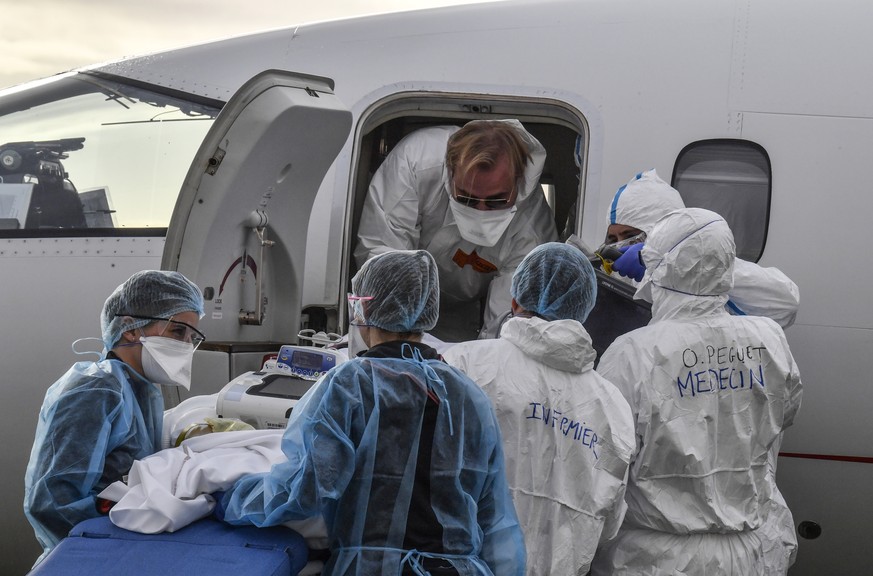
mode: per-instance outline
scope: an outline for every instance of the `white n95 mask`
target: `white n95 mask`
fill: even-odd
[[[181,387],[190,390],[192,365],[194,350],[193,344],[170,338],[157,336],[142,337],[139,338],[142,345],[142,364],[144,376],[153,383]]]
[[[500,239],[509,225],[517,210],[516,206],[501,210],[478,210],[472,207],[466,206],[450,198],[449,204],[461,236],[465,240],[478,246],[489,247],[494,246]]]

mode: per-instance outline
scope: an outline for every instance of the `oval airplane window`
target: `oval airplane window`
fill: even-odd
[[[772,183],[772,171],[769,157],[764,149],[756,143],[743,140],[720,139],[695,142],[685,147],[678,156],[674,169],[672,184],[680,193],[686,206],[705,208],[718,213],[728,222],[734,234],[738,257],[753,262],[757,261],[763,253],[767,234]]]
[[[13,88],[0,93],[0,237],[41,237],[73,234],[77,236],[164,235],[189,165],[219,108],[208,103],[196,102],[88,74],[74,74]]]

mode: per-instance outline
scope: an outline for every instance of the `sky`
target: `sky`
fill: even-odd
[[[465,3],[469,0],[0,0],[0,51],[4,56],[0,72],[0,89],[83,66],[256,31],[351,16]]]

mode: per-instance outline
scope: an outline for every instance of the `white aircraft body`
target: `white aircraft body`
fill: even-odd
[[[549,152],[542,183],[562,235],[574,232],[592,247],[603,242],[608,206],[617,188],[643,169],[655,168],[693,204],[720,210],[734,228],[741,257],[779,268],[799,285],[802,303],[795,324],[786,332],[804,381],[803,406],[781,449],[777,478],[799,530],[799,554],[791,575],[862,574],[870,570],[869,534],[873,533],[873,459],[869,416],[873,411],[873,308],[867,300],[873,265],[867,230],[873,210],[870,169],[873,153],[873,68],[869,64],[873,3],[724,0],[713,1],[533,0],[481,4],[334,21],[264,32],[78,70],[0,92],[0,297],[2,377],[3,495],[4,537],[0,543],[0,573],[24,574],[41,551],[22,512],[23,480],[44,391],[77,360],[70,343],[100,333],[98,315],[106,296],[132,273],[143,268],[179,269],[206,291],[206,314],[200,325],[212,345],[197,351],[193,394],[214,393],[237,374],[258,367],[265,353],[297,341],[300,328],[345,332],[345,305],[357,225],[369,178],[396,141],[419,127],[485,118],[518,118]],[[84,341],[76,349],[100,351],[102,345]],[[169,407],[182,398],[165,390]]]

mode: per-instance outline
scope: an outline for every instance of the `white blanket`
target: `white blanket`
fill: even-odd
[[[253,430],[210,434],[185,440],[179,447],[163,450],[142,460],[135,461],[129,473],[127,483],[115,482],[98,495],[105,499],[116,502],[109,515],[112,523],[124,529],[148,534],[176,531],[210,514],[215,504],[210,493],[228,490],[237,479],[248,473],[270,472],[272,465],[286,460],[280,445],[284,430]],[[326,528],[321,517],[311,520],[286,524],[305,537],[311,548],[326,548]]]

